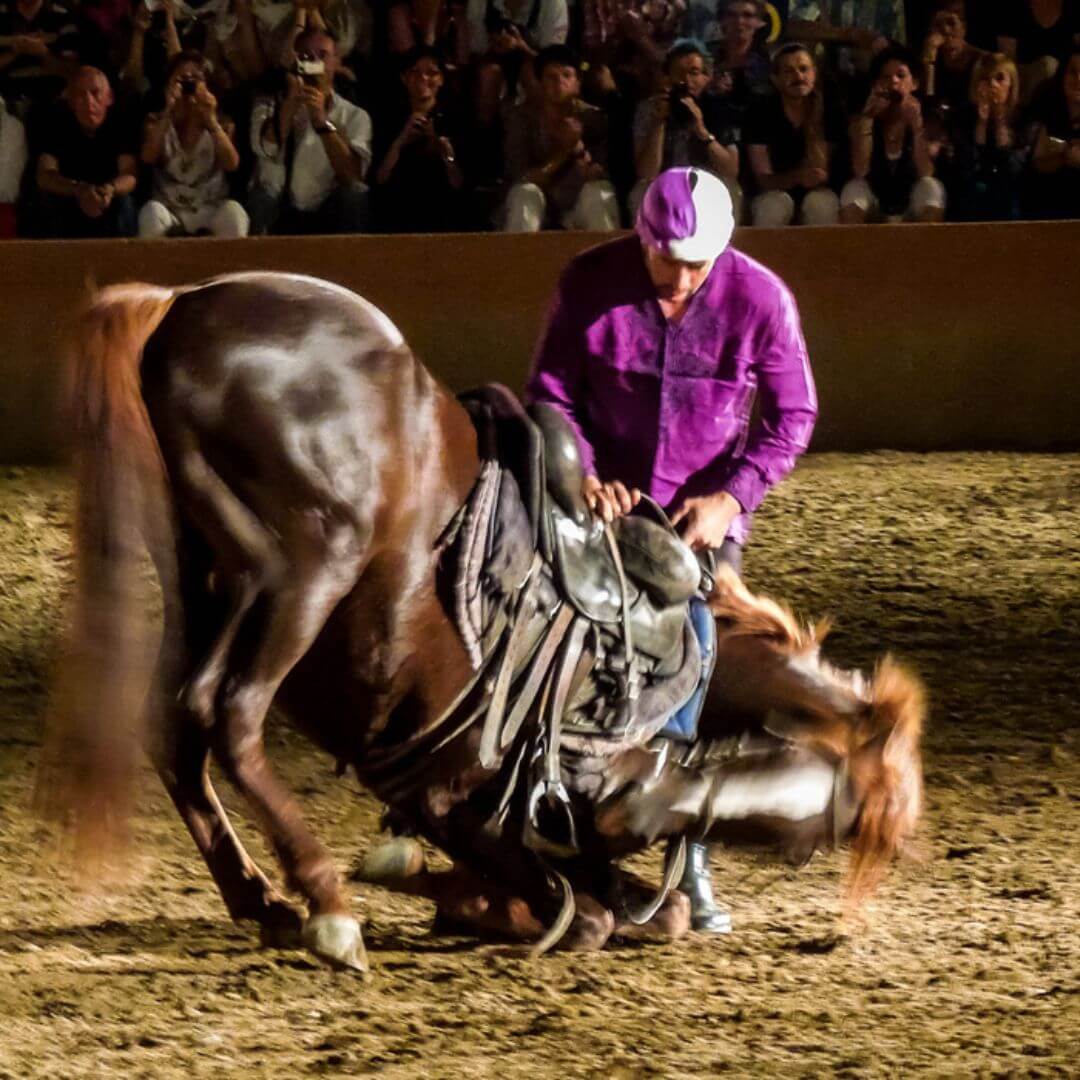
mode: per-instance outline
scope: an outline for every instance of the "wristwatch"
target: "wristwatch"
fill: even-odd
[[[328,121],[324,124],[317,127],[313,127],[314,132],[320,136],[337,132],[336,126]]]

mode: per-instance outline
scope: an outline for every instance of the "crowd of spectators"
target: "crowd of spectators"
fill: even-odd
[[[464,230],[614,229],[630,222],[648,181],[670,166],[695,165],[712,171],[730,187],[742,222],[762,225],[1080,217],[1080,0],[820,0],[764,3],[760,0],[0,0],[0,236],[146,236]]]

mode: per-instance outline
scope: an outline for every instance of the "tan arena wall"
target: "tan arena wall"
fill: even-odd
[[[773,269],[789,283],[799,303],[819,388],[821,417],[813,444],[816,450],[1017,448],[1033,450],[1080,447],[1080,222],[739,231],[735,245]],[[520,389],[546,303],[560,270],[574,253],[602,239],[594,235],[556,232],[529,236],[490,235],[406,236],[3,243],[0,271],[0,462],[42,461],[57,457],[61,443],[54,415],[64,334],[87,286],[135,279],[167,284],[189,282],[228,271],[263,269],[316,274],[356,290],[384,309],[432,370],[456,389],[494,379]]]

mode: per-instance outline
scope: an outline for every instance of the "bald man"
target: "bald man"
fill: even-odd
[[[86,65],[76,70],[69,80],[63,99],[43,131],[36,175],[38,189],[48,202],[48,232],[58,238],[118,237],[136,235],[136,215],[132,194],[136,185],[136,159],[134,151],[134,135],[115,112],[113,91],[103,71]]]

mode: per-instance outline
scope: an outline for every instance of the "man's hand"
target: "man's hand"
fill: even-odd
[[[694,550],[717,548],[722,545],[727,536],[731,523],[743,511],[740,503],[726,491],[714,495],[689,498],[683,501],[670,519],[677,529],[681,523],[686,523],[680,531],[684,542]]]
[[[590,510],[607,523],[630,512],[641,499],[641,493],[637,488],[628,490],[622,482],[616,481],[605,483],[601,482],[598,477],[590,475],[585,477],[582,484],[582,495]]]
[[[81,211],[88,217],[94,219],[100,218],[106,209],[106,205],[97,187],[87,184],[82,184],[78,189],[76,200]]]
[[[327,122],[327,95],[319,87],[304,85],[301,89],[301,101],[307,109],[313,127],[323,127]]]

